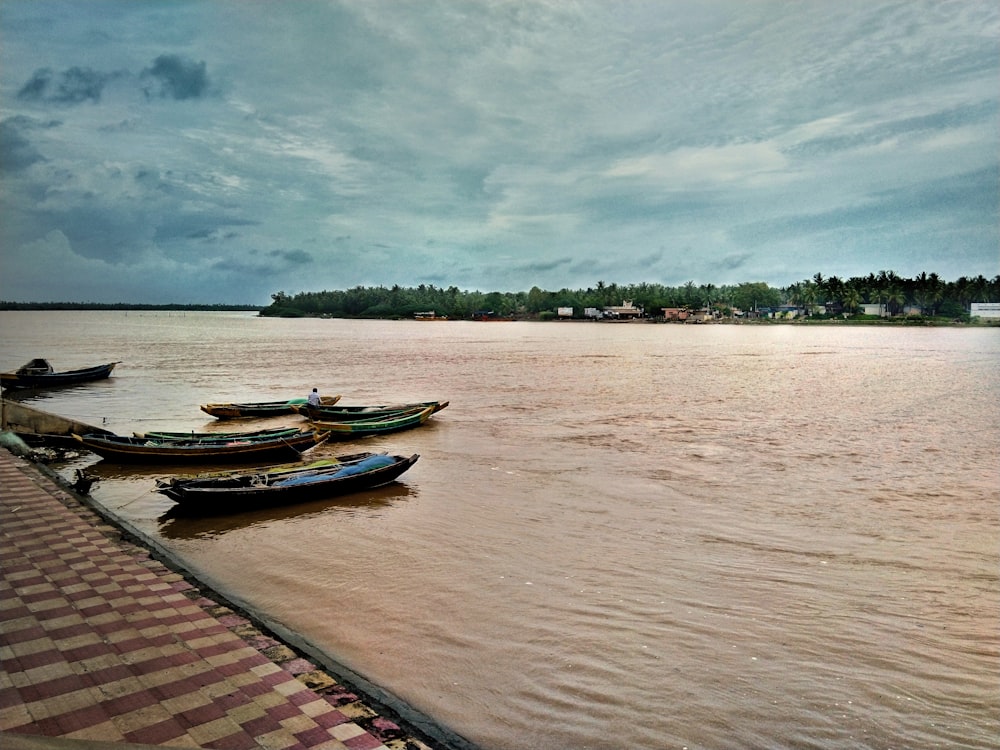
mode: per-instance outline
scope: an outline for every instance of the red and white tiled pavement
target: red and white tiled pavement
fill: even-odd
[[[93,513],[31,463],[0,448],[0,732],[46,737],[234,750],[305,748],[364,750],[427,749],[427,745],[402,733],[398,726],[382,718],[345,689],[313,689],[292,673],[316,675],[314,666],[297,657],[281,664],[261,652],[283,647],[258,632],[255,638],[237,634],[242,629],[254,632],[250,623],[210,600],[139,547],[123,541]]]

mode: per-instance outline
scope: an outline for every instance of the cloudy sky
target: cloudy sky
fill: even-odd
[[[484,291],[585,288],[597,283],[732,284],[753,280],[781,286],[820,274],[850,277],[888,269],[908,278],[926,270],[946,279],[1000,273],[1000,6],[992,0],[780,0],[336,0],[248,1],[1,0],[0,10],[0,300],[268,304],[272,293],[420,284]]]

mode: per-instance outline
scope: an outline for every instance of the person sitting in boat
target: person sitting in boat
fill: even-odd
[[[308,405],[312,407],[317,407],[320,405],[321,401],[317,388],[313,388],[307,399]]]

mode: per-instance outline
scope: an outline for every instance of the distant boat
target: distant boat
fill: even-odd
[[[340,457],[338,462],[330,466],[256,473],[244,472],[198,478],[175,478],[158,481],[155,489],[175,502],[180,513],[195,515],[214,515],[246,511],[257,508],[280,506],[343,495],[389,484],[415,464],[420,455],[402,456],[368,453]]]
[[[309,425],[332,440],[347,440],[396,432],[414,428],[424,424],[435,411],[434,405],[396,413],[383,417],[343,422],[320,420],[310,420]]]
[[[307,404],[307,398],[294,398],[280,401],[234,403],[212,403],[199,406],[201,410],[219,419],[227,419],[247,417],[264,417],[285,415],[295,413],[294,406]],[[336,396],[321,396],[320,402],[321,406],[333,406],[342,396]]]
[[[210,442],[179,440],[149,440],[142,438],[112,435],[73,435],[85,448],[111,461],[158,463],[215,463],[248,462],[266,459],[294,459],[307,450],[326,441],[326,436],[309,430],[305,430],[290,436],[280,436],[268,439],[233,440],[228,442]]]
[[[493,311],[480,310],[473,313],[472,320],[478,322],[511,322],[515,319],[510,316],[501,316]]]
[[[0,373],[0,382],[3,388],[11,389],[69,385],[99,380],[108,378],[116,365],[121,362],[113,362],[86,368],[56,372],[47,360],[37,357],[15,371]]]
[[[449,401],[428,401],[396,405],[346,406],[339,405],[314,407],[307,404],[292,407],[300,414],[314,420],[337,422],[342,422],[384,418],[396,416],[401,412],[411,412],[415,410],[422,410],[428,407],[433,407],[433,414],[449,406]]]

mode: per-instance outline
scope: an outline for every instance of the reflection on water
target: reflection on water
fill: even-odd
[[[41,387],[7,389],[3,390],[3,398],[8,400],[26,403],[30,402],[39,408],[44,408],[44,402],[64,397],[82,394],[86,393],[89,397],[97,397],[115,387],[114,374],[110,378],[82,383],[71,383]]]
[[[193,516],[180,512],[176,505],[159,517],[159,533],[165,538],[175,540],[206,539],[220,536],[228,532],[293,521],[297,523],[327,520],[320,518],[326,514],[365,515],[374,516],[397,503],[417,495],[417,490],[397,482],[386,486],[349,495],[305,502],[279,508],[263,508],[226,516]],[[336,517],[327,519],[336,522]]]

